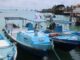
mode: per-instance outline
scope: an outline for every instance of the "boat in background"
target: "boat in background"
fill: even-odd
[[[4,35],[0,34],[0,60],[16,60],[17,54],[17,49],[15,45],[16,44],[11,43],[10,41],[6,39]]]
[[[56,48],[62,49],[62,50],[66,51],[70,51],[75,48],[79,46],[80,46],[80,32],[73,31],[70,31],[66,32],[62,32],[64,33],[58,36],[53,37],[51,36],[53,40],[52,40]]]
[[[79,35],[80,37],[80,32],[76,31],[71,31],[69,27],[70,24],[74,24],[75,22],[74,21],[64,20],[63,21],[64,16],[61,17],[60,15],[58,19],[58,17],[52,18],[51,18],[56,24],[56,26],[54,30],[56,31],[54,32],[58,32],[56,34],[52,33],[49,34],[50,38],[51,37],[54,44],[54,47],[61,49],[65,51],[70,51],[75,48],[79,46],[80,46],[80,40]],[[61,20],[61,18],[62,18],[62,19]]]

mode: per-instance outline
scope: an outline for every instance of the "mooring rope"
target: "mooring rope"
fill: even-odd
[[[56,56],[58,60],[62,60],[61,59],[55,50],[54,45],[52,39],[51,41],[52,49]]]

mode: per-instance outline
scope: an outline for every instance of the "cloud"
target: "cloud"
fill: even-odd
[[[73,5],[79,3],[80,3],[80,0],[0,0],[0,8],[23,8],[27,9],[25,8],[34,9],[40,9],[52,7],[54,5],[60,4],[69,5]]]

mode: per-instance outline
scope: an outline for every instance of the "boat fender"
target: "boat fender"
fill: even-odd
[[[49,37],[59,36],[59,33],[52,33],[48,35],[50,36]]]

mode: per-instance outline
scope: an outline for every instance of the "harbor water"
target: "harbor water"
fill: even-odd
[[[59,49],[55,48],[55,50],[57,54],[59,58],[60,59],[57,58],[57,57],[53,51],[49,52],[48,55],[48,60],[59,60],[59,59],[61,60],[80,60],[80,48],[78,47],[68,52],[65,52]],[[0,13],[0,33],[3,33],[2,29],[5,27],[5,21],[4,17],[26,17],[27,11],[17,11],[19,12],[14,11],[12,12],[8,12]],[[18,51],[17,60],[42,60],[42,57],[36,56],[27,51],[25,51],[22,49],[18,47],[17,46]],[[80,31],[80,27],[78,26],[79,27],[75,27],[74,25],[69,27],[72,31],[73,30]],[[12,23],[16,23],[16,24],[21,26],[23,24],[21,22],[23,21],[17,21],[19,20],[15,21],[11,21]],[[69,20],[69,17],[68,16],[63,16],[65,17],[61,19],[65,20]],[[29,12],[28,11],[28,13],[29,13]],[[31,13],[31,12],[30,11],[30,13]]]

